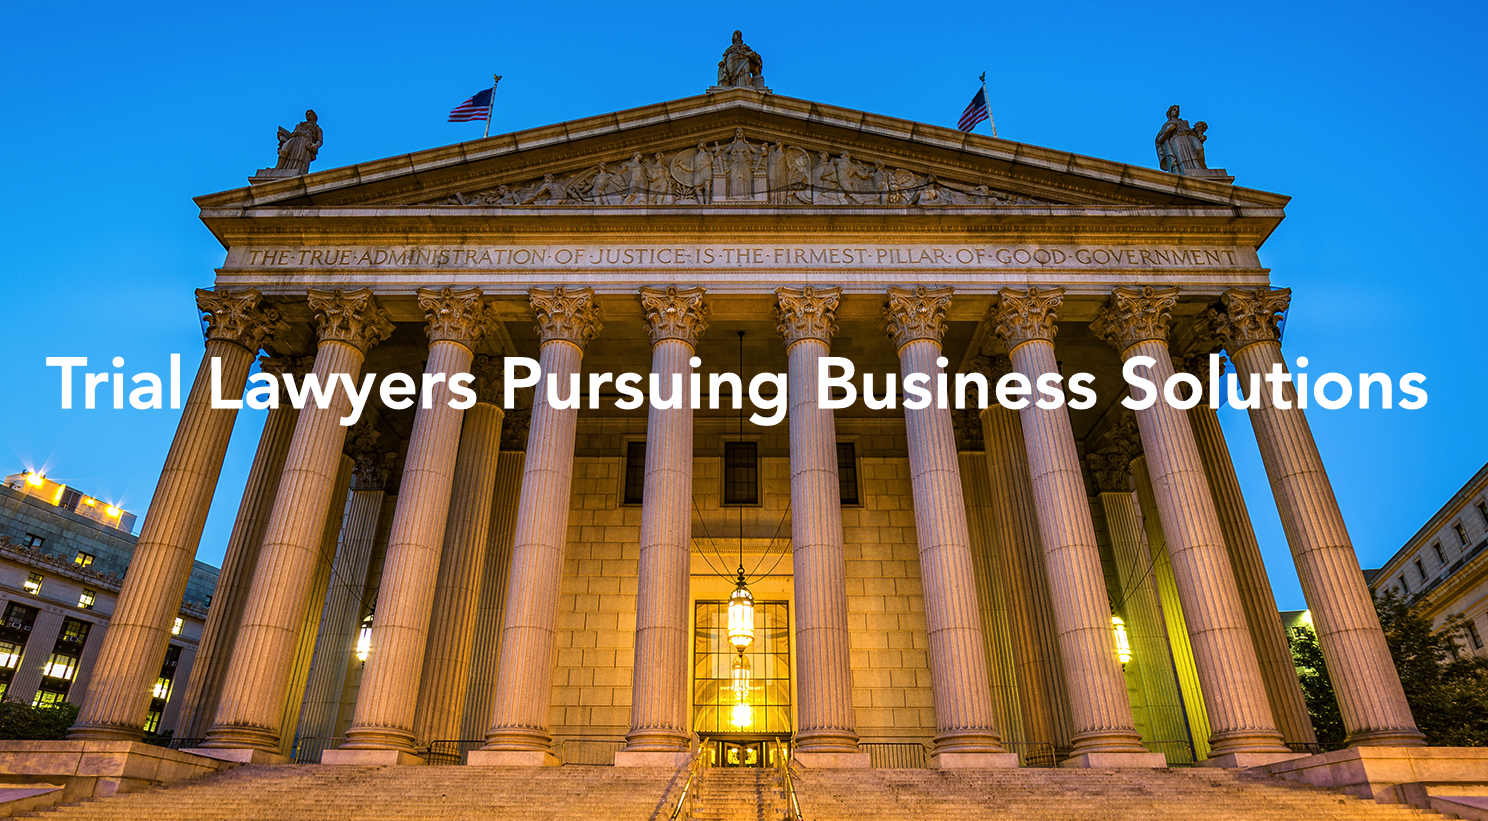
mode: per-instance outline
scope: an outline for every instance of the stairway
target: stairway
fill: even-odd
[[[686,771],[576,766],[542,768],[374,767],[303,765],[250,765],[184,783],[43,810],[26,816],[65,821],[466,821],[519,818],[523,821],[668,821],[686,776]],[[795,784],[806,821],[1076,821],[1361,821],[1444,817],[1400,806],[1387,806],[1304,785],[1203,768],[1164,770],[1071,770],[1037,769],[943,772],[924,769],[821,771],[798,768]],[[714,769],[704,771],[692,803],[691,821],[782,821],[785,812],[780,777],[776,770]]]

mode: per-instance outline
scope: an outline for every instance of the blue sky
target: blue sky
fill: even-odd
[[[171,411],[60,410],[58,373],[44,366],[45,356],[87,356],[94,367],[122,355],[126,371],[166,371],[168,354],[179,351],[189,379],[203,350],[191,289],[209,285],[224,252],[198,220],[191,196],[240,186],[256,168],[274,164],[275,126],[293,127],[306,107],[316,108],[327,137],[315,169],[329,168],[480,137],[481,124],[445,124],[445,112],[502,73],[494,130],[515,130],[697,94],[712,82],[716,60],[737,26],[765,60],[766,78],[777,93],[952,127],[985,70],[1000,137],[1122,162],[1155,166],[1152,139],[1170,103],[1209,123],[1208,159],[1248,186],[1292,195],[1287,219],[1260,252],[1276,284],[1295,288],[1285,348],[1311,359],[1310,372],[1425,372],[1430,400],[1425,410],[1313,411],[1310,418],[1363,564],[1377,567],[1488,459],[1482,420],[1488,399],[1477,350],[1488,294],[1480,239],[1485,199],[1474,193],[1484,125],[1483,6],[1464,3],[823,4],[782,15],[774,5],[403,4],[364,2],[342,4],[21,4],[7,12],[11,40],[0,59],[8,90],[0,223],[5,241],[0,319],[11,341],[0,366],[0,474],[27,467],[143,514],[177,422]],[[1304,606],[1248,422],[1242,413],[1221,415],[1282,608]],[[262,422],[260,413],[242,413],[198,556],[219,563]]]

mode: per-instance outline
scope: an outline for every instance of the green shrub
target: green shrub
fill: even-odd
[[[79,710],[78,706],[68,702],[52,705],[34,707],[20,702],[0,701],[0,740],[65,740],[69,728],[75,723]]]

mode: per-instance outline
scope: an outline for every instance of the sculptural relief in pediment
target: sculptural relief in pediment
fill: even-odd
[[[699,142],[696,146],[672,152],[636,153],[621,162],[602,162],[576,172],[558,173],[443,198],[425,205],[488,206],[579,205],[598,206],[650,205],[659,206],[759,203],[778,205],[861,205],[912,206],[1053,204],[980,184],[938,179],[936,175],[886,165],[885,161],[851,156],[848,152],[748,140],[742,128],[736,130],[732,142]]]

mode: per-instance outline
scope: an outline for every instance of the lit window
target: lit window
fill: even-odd
[[[155,710],[151,710],[147,715],[143,728],[146,733],[154,733],[158,730],[161,719],[161,711]]]
[[[859,494],[857,468],[855,456],[855,445],[850,442],[838,442],[837,447],[837,462],[840,496],[840,500],[843,505],[856,505],[860,503]]]
[[[23,589],[29,594],[34,595],[39,595],[43,579],[41,575],[34,573],[30,573],[27,580],[23,585]]]
[[[183,628],[183,619],[179,617],[176,617],[171,632],[172,635],[180,635]]]
[[[60,653],[52,653],[43,669],[43,675],[71,681],[75,672],[78,658]]]
[[[1456,523],[1454,523],[1453,528],[1457,535],[1462,546],[1466,546],[1468,542],[1467,536],[1464,528],[1460,521]]]
[[[96,602],[96,592],[92,590],[84,589],[79,597],[78,607],[82,609],[92,609]]]
[[[157,699],[168,700],[170,695],[172,684],[172,678],[159,677],[156,682],[152,690],[152,697]]]
[[[14,642],[0,641],[0,668],[9,669],[16,669],[21,656],[22,646]]]
[[[59,639],[70,644],[80,645],[85,644],[89,633],[90,623],[72,618],[66,618]]]
[[[1432,547],[1441,565],[1445,566],[1447,562],[1447,559],[1439,541],[1433,542]]]
[[[41,547],[44,541],[44,538],[35,534],[27,533],[25,539],[25,545],[33,547]]]
[[[44,690],[37,692],[32,705],[33,707],[46,706],[55,706],[65,701],[65,694],[59,692]]]
[[[75,566],[86,568],[91,566],[95,559],[95,555],[80,551],[76,555],[74,561]]]
[[[723,504],[728,505],[754,505],[759,503],[758,482],[758,467],[757,444],[753,442],[726,442],[724,456],[724,495]]]

